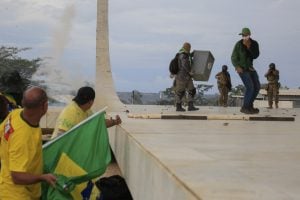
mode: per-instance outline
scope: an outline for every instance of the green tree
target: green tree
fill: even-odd
[[[228,104],[230,106],[240,106],[240,102],[239,98],[233,96],[243,96],[245,91],[245,86],[241,84],[237,85],[236,87],[232,88],[231,92],[229,93]]]
[[[204,93],[213,88],[213,85],[201,84],[197,84],[196,87],[197,93],[195,97],[195,104],[200,105],[207,105],[208,103],[207,99],[204,97]]]
[[[156,103],[159,105],[173,105],[174,103],[175,94],[174,91],[173,87],[169,87],[171,88],[166,88],[165,90],[160,92],[160,100]]]
[[[170,99],[175,97],[175,95],[173,87],[169,88],[165,88],[167,89],[164,91],[162,91],[163,95]]]
[[[237,95],[243,95],[245,91],[245,86],[240,84],[235,87],[233,88],[232,89],[230,93],[230,96]]]
[[[25,48],[9,47],[1,46],[0,49],[0,90],[1,92],[9,94],[13,96],[20,106],[23,91],[30,85],[33,84],[38,85],[31,80],[32,76],[36,71],[40,65],[43,59],[38,58],[30,60],[22,58],[18,55],[24,51],[30,50],[30,48]]]

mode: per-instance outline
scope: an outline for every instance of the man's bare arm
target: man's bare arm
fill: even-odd
[[[56,178],[53,174],[48,174],[36,175],[28,173],[22,172],[16,172],[12,171],[11,173],[12,179],[15,184],[22,185],[28,185],[33,184],[44,181],[53,186],[55,186]]]

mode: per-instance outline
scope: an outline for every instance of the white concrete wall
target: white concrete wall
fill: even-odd
[[[118,164],[132,194],[134,200],[201,200],[186,187],[184,183],[180,182],[176,177],[176,175],[171,173],[166,166],[165,166],[148,151],[141,146],[128,132],[120,127],[118,127],[109,129],[109,134],[111,146],[114,152]]]

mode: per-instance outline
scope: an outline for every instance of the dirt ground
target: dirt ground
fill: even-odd
[[[120,169],[116,161],[112,161],[114,162],[110,163],[106,170],[106,172],[102,175],[100,176],[103,177],[107,177],[115,175],[119,175],[122,176]]]

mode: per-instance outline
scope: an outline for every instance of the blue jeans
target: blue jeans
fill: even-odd
[[[249,108],[253,107],[253,103],[259,92],[260,88],[260,84],[258,75],[256,71],[245,71],[239,74],[239,75],[245,87],[245,91],[244,98],[243,107],[245,108]]]

